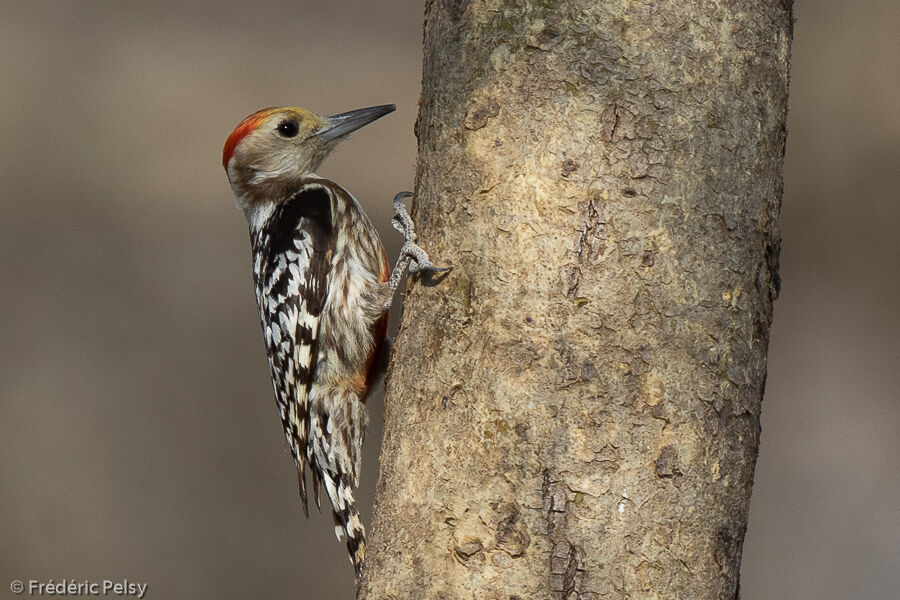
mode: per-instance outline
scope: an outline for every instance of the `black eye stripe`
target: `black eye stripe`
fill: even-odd
[[[298,125],[296,121],[292,119],[281,121],[275,129],[283,136],[289,138],[295,137],[298,133],[299,129]]]

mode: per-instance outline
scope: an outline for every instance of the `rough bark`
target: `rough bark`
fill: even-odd
[[[420,241],[437,263],[454,266],[448,277],[411,286],[387,384],[385,436],[368,560],[359,595],[366,599],[735,598],[758,444],[769,326],[778,285],[777,265],[791,22],[790,2],[745,0],[655,1],[434,0],[426,6],[424,78],[418,129],[419,149],[416,215]]]

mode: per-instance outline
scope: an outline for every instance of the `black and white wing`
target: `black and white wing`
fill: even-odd
[[[334,248],[334,235],[330,194],[321,186],[309,184],[279,206],[253,236],[254,262],[254,278],[275,395],[287,441],[298,469],[300,491],[304,512],[308,515],[305,469],[307,465],[307,446],[309,431],[309,392],[315,372],[318,353],[320,319],[327,298],[328,280]],[[313,471],[314,495],[318,506],[318,474]]]

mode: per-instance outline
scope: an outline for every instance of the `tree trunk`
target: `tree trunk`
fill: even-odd
[[[385,436],[368,560],[359,595],[366,600],[604,598],[735,598],[758,443],[772,302],[778,290],[777,265],[791,22],[790,1],[478,0],[432,0],[426,6],[424,80],[417,132],[419,147],[416,217],[420,242],[437,264],[454,266],[446,277],[411,285],[387,385]]]

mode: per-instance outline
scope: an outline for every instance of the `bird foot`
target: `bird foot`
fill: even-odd
[[[417,245],[413,222],[403,201],[404,198],[414,196],[411,192],[405,191],[397,194],[392,201],[395,214],[392,219],[392,226],[403,235],[406,241],[401,249],[397,264],[391,274],[388,284],[392,292],[396,290],[402,277],[407,271],[411,274],[428,273],[436,273],[449,271],[451,267],[436,267],[430,260],[424,249]],[[385,303],[385,308],[389,308],[392,298]]]

